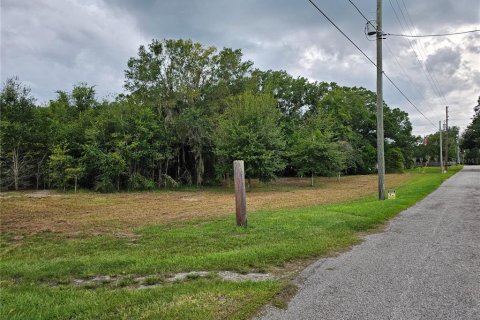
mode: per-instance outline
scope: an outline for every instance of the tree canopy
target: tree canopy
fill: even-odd
[[[255,69],[252,61],[244,60],[241,49],[219,49],[188,40],[153,40],[150,44],[140,47],[136,56],[128,60],[125,72],[125,91],[110,101],[99,99],[94,86],[84,83],[75,84],[70,91],[58,91],[56,97],[44,105],[37,105],[29,89],[16,78],[9,79],[1,88],[1,136],[0,173],[2,190],[38,187],[66,189],[80,187],[103,191],[154,189],[182,184],[214,184],[230,176],[233,159],[244,160],[247,177],[268,181],[278,176],[308,175],[357,174],[375,173],[376,163],[375,93],[363,88],[341,86],[335,83],[313,82],[301,77],[294,77],[284,71]],[[412,136],[412,127],[407,113],[384,104],[386,153],[390,155],[395,167],[408,167],[412,165],[417,137]],[[467,133],[463,141],[467,147],[471,140]]]
[[[471,123],[469,125],[465,131],[462,136],[461,145],[462,150],[463,148],[465,162],[469,164],[480,164],[480,95],[477,102],[478,103],[475,111],[476,111]]]

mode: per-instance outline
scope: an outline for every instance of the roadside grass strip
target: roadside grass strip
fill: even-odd
[[[374,195],[346,203],[277,210],[258,211],[248,216],[248,228],[241,228],[234,226],[234,216],[207,220],[192,220],[170,225],[149,225],[136,229],[134,236],[120,238],[110,235],[98,235],[74,238],[58,233],[45,232],[33,235],[26,234],[19,241],[10,233],[2,234],[0,240],[1,303],[0,317],[4,319],[112,319],[219,319],[223,318],[246,319],[288,285],[288,279],[282,278],[282,267],[287,274],[288,263],[329,255],[359,243],[361,233],[373,231],[387,220],[420,200],[434,190],[446,179],[462,168],[453,166],[446,175],[438,173],[438,167],[412,171],[412,178],[396,187],[397,196],[395,200],[378,201]],[[140,290],[127,279],[144,276],[147,284],[159,282],[181,272],[208,272],[265,273],[273,271],[276,277],[266,281],[225,281],[218,277],[191,277],[179,282],[166,282],[160,286]],[[107,276],[122,279],[122,285],[97,284],[90,286],[72,285],[75,279],[86,279]]]

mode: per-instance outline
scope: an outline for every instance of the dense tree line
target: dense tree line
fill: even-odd
[[[466,164],[480,164],[480,95],[477,102],[477,106],[475,110],[475,114],[471,122],[465,131],[462,136],[461,142],[461,146],[463,153],[464,160]]]
[[[95,94],[95,87],[84,83],[76,84],[70,92],[58,91],[56,98],[41,106],[37,105],[28,88],[15,78],[7,80],[1,91],[1,186],[3,190],[25,188],[87,188],[103,191],[152,189],[187,184],[213,184],[231,177],[233,159],[245,159],[247,177],[268,181],[279,175],[303,175],[366,174],[376,172],[376,94],[363,88],[339,86],[335,83],[312,82],[302,77],[295,78],[283,71],[264,71],[253,68],[253,62],[242,60],[242,51],[226,48],[219,50],[186,40],[155,40],[147,46],[140,46],[137,56],[129,59],[125,73],[125,93],[118,95],[114,101],[99,100]],[[412,136],[412,127],[407,113],[384,104],[387,171],[399,171],[412,165],[417,137]]]
[[[460,138],[460,128],[456,126],[449,127],[447,131],[443,130],[442,133],[442,145],[444,162],[447,158],[449,162],[455,162],[458,160],[467,164],[480,164],[480,107],[477,107],[474,117]],[[416,159],[419,163],[426,164],[433,162],[438,163],[440,160],[440,137],[438,132],[424,137],[423,141],[417,144],[414,150],[414,154]],[[446,155],[447,145],[448,147],[448,156]],[[480,96],[478,100],[478,105],[480,105]]]
[[[433,163],[440,163],[440,136],[438,132],[435,133],[425,136],[422,142],[417,145],[414,152],[415,156],[419,163],[426,165]],[[442,129],[442,156],[444,161],[455,162],[457,161],[457,156],[459,131],[459,127],[453,126],[448,128],[448,131]],[[448,146],[448,158],[446,154],[447,144]]]

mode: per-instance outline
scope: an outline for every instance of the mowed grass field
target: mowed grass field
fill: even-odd
[[[424,197],[461,168],[455,166],[446,174],[440,174],[438,168],[416,169],[400,175],[387,175],[388,186],[397,188],[397,200],[376,201],[376,176],[364,176],[318,179],[314,188],[308,186],[308,179],[282,179],[271,185],[256,184],[247,195],[249,211],[247,228],[237,228],[234,223],[234,201],[232,188],[210,188],[140,193],[99,194],[93,193],[5,193],[1,195],[0,280],[0,317],[6,319],[241,319],[250,318],[268,300],[282,306],[284,296],[292,291],[288,281],[312,259],[344,250],[361,241],[361,234],[374,229],[396,214]],[[266,281],[225,281],[216,274],[222,271],[269,273],[272,277]],[[210,272],[206,277],[190,276],[183,281],[166,281],[177,272],[204,271]],[[101,281],[83,281],[96,277]]]

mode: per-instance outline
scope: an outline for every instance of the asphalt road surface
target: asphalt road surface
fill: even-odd
[[[366,241],[338,257],[322,259],[314,263],[301,273],[297,280],[300,287],[299,291],[289,304],[287,311],[268,306],[261,315],[259,319],[353,319],[357,320],[372,319],[403,319],[407,320],[424,319],[457,319],[480,320],[480,166],[466,166],[463,170],[442,184],[438,189],[423,200],[400,214],[390,222],[385,232],[367,236]]]

